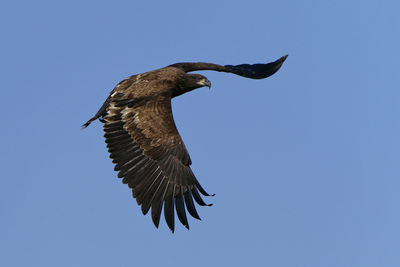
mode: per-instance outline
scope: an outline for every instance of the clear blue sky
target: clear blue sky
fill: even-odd
[[[394,267],[400,266],[400,140],[400,55],[399,1],[204,1],[3,1],[0,5],[0,62],[2,95],[0,219],[0,266],[177,266]],[[173,100],[175,120],[193,160],[193,170],[204,187],[217,196],[205,199],[215,206],[197,208],[203,221],[190,220],[190,232],[180,225],[172,235],[163,221],[156,230],[149,216],[143,216],[130,191],[117,177],[105,146],[101,124],[97,122],[84,131],[79,128],[97,110],[113,87],[125,77],[182,61],[202,61],[226,64],[270,62],[286,54],[290,55],[280,72],[265,80],[251,80],[224,73],[202,72],[214,83],[211,90],[203,88]]]

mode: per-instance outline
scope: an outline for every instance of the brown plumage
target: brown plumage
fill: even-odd
[[[186,213],[186,209],[192,217],[200,219],[195,207],[193,197],[197,204],[203,206],[207,205],[201,198],[200,193],[209,196],[196,179],[190,167],[191,159],[174,123],[171,107],[171,98],[204,86],[212,86],[207,78],[198,74],[186,74],[198,70],[212,70],[231,73],[253,79],[262,79],[270,76],[280,69],[287,56],[285,56],[272,63],[248,65],[248,64],[223,66],[209,63],[177,63],[164,68],[132,76],[122,81],[114,88],[105,102],[95,116],[83,125],[84,128],[98,118],[104,123],[105,141],[119,178],[132,189],[133,196],[141,207],[143,214],[147,214],[150,209],[153,222],[158,227],[163,206],[165,219],[172,232],[174,231],[174,210],[176,210],[180,222],[189,229]]]

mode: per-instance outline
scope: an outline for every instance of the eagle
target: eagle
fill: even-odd
[[[170,230],[174,233],[175,227],[175,209],[179,220],[188,230],[189,226],[186,211],[193,217],[201,220],[195,207],[195,202],[201,206],[212,206],[205,203],[200,194],[204,196],[210,196],[197,180],[190,167],[192,161],[174,122],[171,105],[171,99],[200,87],[211,87],[211,83],[205,76],[198,74],[189,74],[189,72],[207,70],[230,73],[253,79],[265,79],[278,71],[287,57],[286,55],[273,62],[265,64],[220,65],[211,63],[193,62],[176,63],[163,68],[131,76],[121,81],[111,92],[96,114],[81,127],[85,128],[97,118],[103,123],[105,141],[119,178],[132,189],[133,195],[145,216],[151,208],[151,215],[154,225],[158,228],[163,208],[165,220]]]

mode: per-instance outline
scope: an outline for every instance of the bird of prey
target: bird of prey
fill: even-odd
[[[169,228],[173,233],[175,228],[175,209],[180,222],[189,230],[189,226],[185,209],[193,218],[200,219],[193,200],[200,206],[211,206],[204,202],[199,193],[205,196],[210,196],[203,188],[195,177],[190,167],[192,161],[174,123],[171,106],[171,99],[185,93],[204,86],[211,87],[211,83],[204,75],[187,73],[194,71],[209,70],[230,73],[253,79],[263,79],[269,77],[279,70],[288,55],[286,55],[273,62],[265,64],[220,65],[209,63],[178,63],[159,69],[132,76],[120,82],[112,91],[95,115],[81,127],[86,128],[92,121],[99,119],[104,125],[105,141],[119,178],[132,189],[133,196],[141,207],[143,214],[147,214],[151,207],[151,214],[154,225],[158,228],[162,210],[164,206],[164,217]]]

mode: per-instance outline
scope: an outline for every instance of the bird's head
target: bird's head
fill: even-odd
[[[199,77],[195,77],[196,83],[199,87],[206,87],[211,88],[211,83],[205,76],[199,75],[197,76]]]
[[[205,86],[211,88],[211,83],[205,76],[198,74],[185,74],[179,85],[179,89],[174,93],[173,97],[180,95],[198,88],[205,87]]]
[[[205,76],[198,74],[187,74],[185,75],[184,86],[187,88],[194,88],[191,90],[206,86],[207,87],[211,88],[211,83]]]

